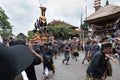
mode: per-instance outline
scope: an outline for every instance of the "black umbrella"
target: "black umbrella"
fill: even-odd
[[[24,70],[30,66],[32,64],[34,57],[33,53],[31,52],[27,46],[23,45],[17,45],[9,47],[6,46],[1,43],[0,44],[0,80],[14,80],[15,76],[19,74]]]

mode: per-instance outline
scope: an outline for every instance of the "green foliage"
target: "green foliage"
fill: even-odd
[[[34,35],[35,33],[33,31],[29,31],[28,33],[27,40],[31,39]]]
[[[13,35],[12,32],[12,25],[11,27],[9,20],[8,22],[8,18],[7,15],[6,15],[4,10],[0,7],[0,34],[1,36],[7,38],[5,37],[9,37]]]
[[[7,38],[8,37],[13,36],[12,31],[13,30],[6,29],[2,29],[4,30],[0,30],[0,34],[3,38]]]
[[[17,40],[26,40],[26,36],[22,33],[20,33],[16,36]]]
[[[88,31],[90,25],[86,23],[83,23],[81,26],[82,29],[86,31]]]
[[[54,25],[56,26],[51,26],[47,27],[48,32],[51,34],[52,34],[57,38],[63,37],[61,38],[65,39],[68,39],[70,37],[70,33],[73,34],[75,34],[73,29],[71,29],[67,26],[61,25]]]

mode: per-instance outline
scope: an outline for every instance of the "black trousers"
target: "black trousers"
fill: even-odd
[[[32,65],[25,70],[28,78],[30,80],[37,80],[36,76],[35,71],[34,65]]]
[[[53,60],[48,61],[50,62],[43,62],[43,67],[45,71],[45,67],[47,67],[49,71],[52,70],[54,70],[53,65]]]

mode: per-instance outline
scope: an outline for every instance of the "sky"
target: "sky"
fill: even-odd
[[[28,31],[33,30],[34,28],[34,24],[39,17],[41,12],[39,6],[40,8],[40,4],[48,9],[46,11],[46,15],[47,23],[48,23],[54,20],[54,19],[57,20],[63,21],[73,25],[79,27],[81,23],[81,14],[82,16],[82,20],[84,21],[86,17],[93,13],[95,11],[93,7],[94,5],[94,0],[0,0],[0,6],[5,12],[9,18],[8,22],[9,21],[13,27],[13,34],[18,35],[16,34],[23,33],[26,35],[27,35]],[[120,6],[120,0],[109,0],[109,3],[118,6]],[[106,0],[101,0],[101,6],[105,6]],[[86,7],[87,5],[87,9]]]

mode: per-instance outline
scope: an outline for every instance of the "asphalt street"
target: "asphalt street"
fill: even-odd
[[[81,63],[83,58],[84,58],[84,52],[79,52],[80,56],[79,54],[78,61],[76,61],[71,58],[69,62],[69,65],[66,65],[62,63],[62,59],[64,58],[63,54],[56,59],[54,59],[55,65],[56,66],[55,71],[56,71],[54,75],[52,72],[49,72],[49,80],[85,80],[87,66],[89,65],[89,64],[86,60],[84,64]],[[113,69],[113,74],[112,76],[107,78],[106,80],[120,80],[120,74],[119,76],[120,72],[120,64],[116,64],[112,62],[111,61]],[[43,71],[43,64],[41,63],[42,64],[38,65],[35,66],[37,78],[39,80],[44,80]]]

